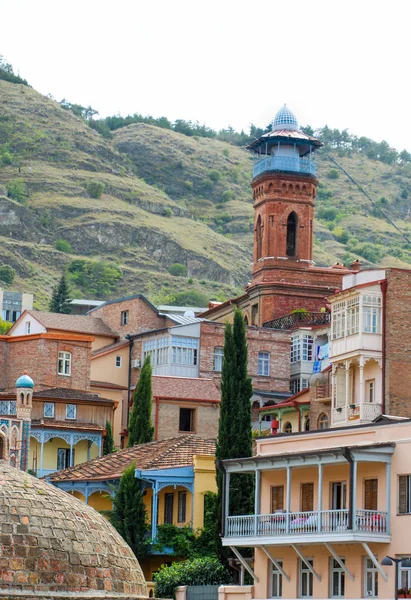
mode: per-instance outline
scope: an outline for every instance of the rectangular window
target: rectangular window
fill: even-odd
[[[402,567],[400,562],[399,567],[399,577],[398,588],[401,589],[409,590],[411,587],[411,569],[409,569]],[[405,559],[409,559],[411,557],[401,557]]]
[[[26,334],[30,334],[31,332],[31,321],[27,321],[25,324],[25,332]]]
[[[67,352],[59,352],[58,355],[58,373],[59,375],[63,375],[70,376],[71,374],[71,353]]]
[[[54,418],[55,408],[55,404],[50,402],[45,402],[44,405],[43,413],[44,417],[49,418]]]
[[[213,370],[217,372],[221,372],[222,370],[223,361],[224,353],[224,348],[222,347],[214,347],[214,361]]]
[[[271,583],[270,598],[282,598],[282,575],[275,565],[271,563]],[[282,569],[283,565],[283,560],[276,560],[277,563]]]
[[[411,475],[399,475],[399,487],[398,506],[398,510],[399,514],[411,514]]]
[[[371,559],[366,557],[364,567],[364,593],[365,597],[378,597],[378,571],[374,565]]]
[[[68,448],[58,448],[57,459],[57,470],[65,469],[71,466],[70,463],[70,449]],[[73,459],[73,466],[74,464],[74,455],[75,451],[73,447],[72,453]]]
[[[304,512],[313,511],[314,497],[314,483],[311,482],[307,483],[301,483],[301,511]]]
[[[174,494],[172,493],[165,493],[164,498],[164,523],[167,524],[172,524],[173,522],[173,516],[174,498]]]
[[[355,334],[359,332],[359,296],[357,296],[347,300],[347,335],[351,335]]]
[[[196,338],[181,337],[177,336],[172,336],[172,364],[178,364],[192,366],[196,366],[198,358],[198,339]]]
[[[346,482],[332,482],[331,487],[331,510],[337,510],[346,509],[347,490],[347,486]]]
[[[271,487],[271,512],[274,513],[280,510],[284,510],[284,485],[276,486]]]
[[[335,559],[331,559],[330,585],[331,589],[331,598],[343,598],[345,591],[345,573],[339,564]],[[345,558],[340,558],[341,562],[345,565]]]
[[[121,314],[121,325],[123,326],[128,324],[129,320],[129,311],[122,311]]]
[[[259,352],[258,355],[258,375],[265,376],[269,376],[270,364],[270,354],[267,352]]]
[[[373,296],[364,296],[362,300],[363,306],[363,332],[368,333],[378,334],[381,330],[381,297]]]
[[[290,390],[293,395],[297,393],[301,390],[301,383],[299,378],[297,379],[292,379],[290,382]]]
[[[76,420],[76,414],[77,406],[74,404],[66,404],[66,419]]]
[[[195,432],[195,415],[196,409],[186,408],[180,408],[179,417],[179,432]]]
[[[364,510],[371,510],[375,511],[379,509],[377,508],[378,504],[378,479],[368,479],[364,480]]]
[[[254,304],[251,308],[251,324],[255,326],[257,325],[258,319],[258,304]]]
[[[313,337],[309,335],[303,335],[302,342],[302,360],[305,361],[312,361],[313,359]]]
[[[375,379],[370,379],[372,380],[366,380],[365,384],[366,386],[366,396],[365,401],[371,403],[375,402]]]
[[[306,563],[300,560],[299,563],[299,598],[313,598],[313,573],[309,569],[306,564]],[[311,559],[306,560],[310,566],[313,567],[313,560]]]
[[[116,368],[117,367],[121,367],[122,365],[122,357],[120,356],[116,356],[115,361]]]
[[[299,362],[301,359],[300,340],[299,336],[293,336],[291,340],[291,363]]]
[[[332,305],[332,339],[337,339],[341,338],[345,336],[346,307],[345,301],[335,303]]]
[[[178,493],[178,523],[185,523],[186,521],[186,512],[187,498],[187,494],[185,491],[181,491],[179,492]]]

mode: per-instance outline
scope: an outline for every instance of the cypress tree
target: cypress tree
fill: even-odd
[[[139,380],[134,393],[132,411],[130,417],[128,432],[128,447],[153,441],[154,433],[154,428],[152,424],[152,371],[150,357],[148,354],[141,370]]]
[[[112,510],[107,512],[111,523],[129,545],[138,559],[140,559],[146,555],[148,550],[148,541],[147,537],[148,527],[146,511],[143,500],[143,491],[141,481],[135,477],[135,472],[136,464],[132,463],[124,471],[113,499],[113,506]]]
[[[49,309],[52,312],[64,314],[71,314],[72,308],[69,302],[70,291],[64,272],[59,282],[53,289],[52,297],[50,302]]]
[[[252,432],[251,409],[252,385],[251,378],[247,375],[248,357],[245,322],[240,310],[236,310],[233,325],[227,324],[225,328],[224,359],[222,371],[219,428],[216,456],[217,460],[244,457],[252,456]],[[253,514],[253,480],[250,475],[236,474],[231,476],[230,487],[230,515]],[[221,472],[217,470],[218,502],[218,519],[221,520],[223,500],[223,481]],[[221,557],[224,561],[224,552],[220,551]]]
[[[106,435],[104,436],[103,445],[103,455],[107,455],[115,451],[115,448],[113,435],[111,423],[108,421],[106,421]]]

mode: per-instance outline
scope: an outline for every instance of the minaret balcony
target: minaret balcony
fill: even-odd
[[[309,174],[315,176],[316,174],[316,165],[315,161],[309,159],[285,156],[273,156],[262,159],[253,166],[253,179],[265,172],[274,171],[283,171],[287,172]]]

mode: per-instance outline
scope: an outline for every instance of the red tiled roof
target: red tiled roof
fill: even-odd
[[[34,427],[41,427],[63,429],[72,429],[83,430],[104,431],[104,427],[100,425],[93,423],[86,423],[66,421],[60,421],[52,419],[43,419],[39,420],[32,420],[30,424]]]
[[[111,330],[103,321],[101,318],[97,317],[62,314],[42,311],[28,310],[26,312],[41,323],[46,329],[52,329],[56,330],[107,336],[116,338],[119,336]]]
[[[130,345],[130,341],[126,340],[125,341],[117,342],[108,345],[97,349],[92,352],[92,357],[93,357],[105,354]]]
[[[306,399],[301,399],[305,394],[309,394],[309,388],[305,388],[299,392],[291,397],[279,403],[259,408],[258,410],[261,411],[273,409],[282,408],[289,406],[294,406],[297,404],[306,404],[310,402],[310,396]]]
[[[92,380],[90,383],[91,387],[105,388],[110,389],[125,390],[129,389],[125,386],[121,386],[123,385],[116,384],[109,382],[105,382]]]
[[[193,465],[193,455],[200,455],[215,456],[215,439],[206,439],[191,435],[167,439],[134,446],[67,469],[53,473],[49,477],[52,482],[62,481],[95,480],[108,480],[120,478],[125,468],[135,461],[136,468],[145,470],[189,466]]]
[[[203,400],[214,402],[220,402],[220,393],[212,379],[164,376],[152,376],[152,383],[153,397],[164,398],[171,398],[193,400]]]
[[[84,401],[101,402],[109,403],[113,404],[115,402],[111,399],[103,398],[98,394],[88,392],[80,390],[63,388],[53,388],[49,389],[37,391],[33,393],[33,400],[45,398],[50,399],[55,399]]]

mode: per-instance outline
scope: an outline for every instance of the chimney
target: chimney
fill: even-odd
[[[350,264],[350,269],[352,270],[359,271],[361,268],[361,262],[357,259]]]
[[[273,435],[277,435],[279,426],[279,421],[276,419],[272,419],[271,422],[271,434]]]

